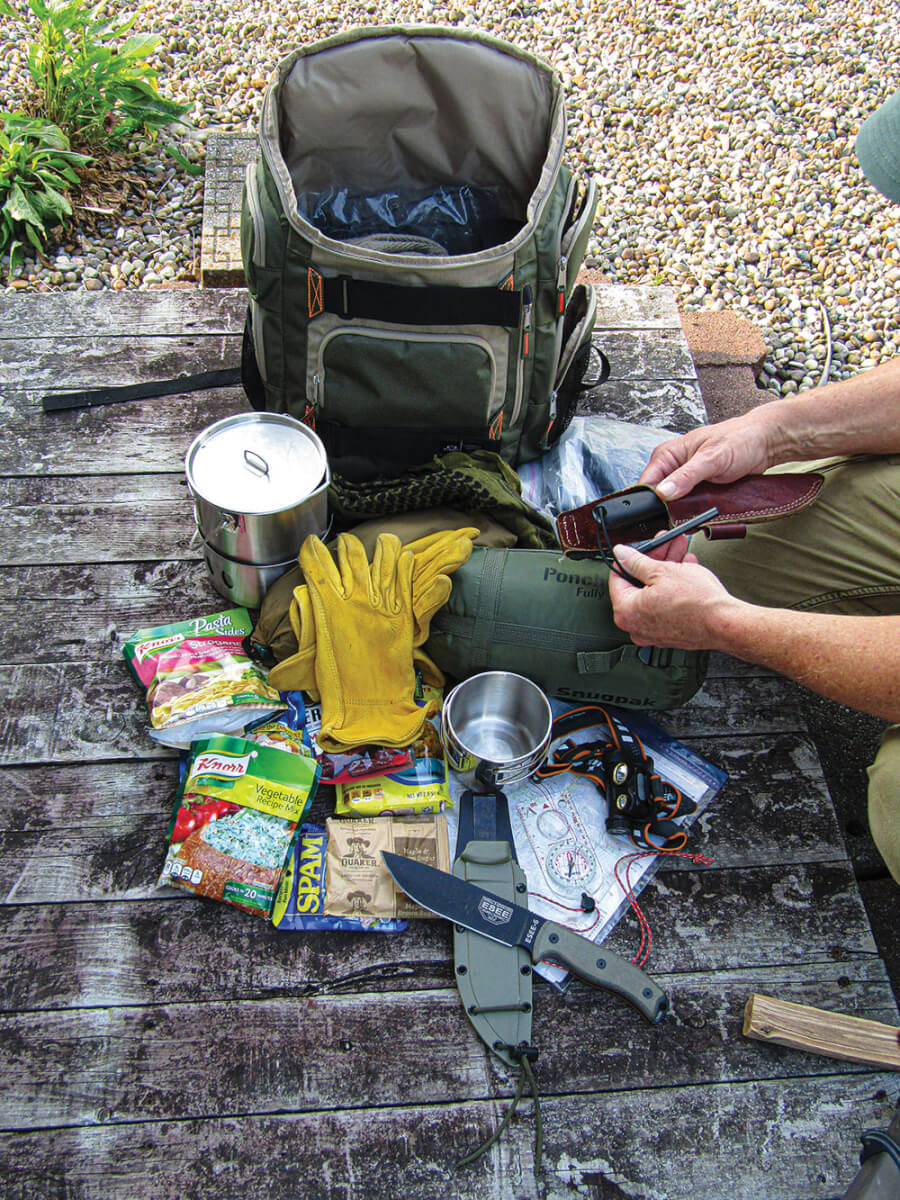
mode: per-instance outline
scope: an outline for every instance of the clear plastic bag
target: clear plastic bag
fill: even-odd
[[[522,484],[522,495],[527,502],[553,520],[562,512],[636,483],[656,445],[675,436],[671,431],[600,417],[576,417],[553,448],[539,459],[520,466],[517,472]]]
[[[320,192],[301,193],[297,200],[299,214],[327,236],[342,241],[365,242],[382,249],[439,255],[456,255],[476,252],[509,240],[521,227],[522,221],[510,217],[510,203],[502,188],[477,188],[466,184],[428,189],[396,189],[373,195],[347,188],[333,187]]]

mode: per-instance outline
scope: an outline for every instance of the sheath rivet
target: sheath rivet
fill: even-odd
[[[526,890],[526,886],[523,882],[516,885],[516,891],[523,894]]]
[[[599,970],[604,970],[606,966],[606,959],[601,958],[596,961],[596,965]]]
[[[520,972],[523,976],[527,976],[531,974],[531,968],[526,965],[521,968]]]
[[[457,968],[457,972],[459,975],[463,975],[467,974],[467,967],[464,965],[458,965]]]
[[[551,933],[549,936],[550,943],[555,944],[558,942],[559,938],[557,934]]]
[[[644,997],[648,999],[652,997],[652,990],[649,988],[645,988],[642,993]]]

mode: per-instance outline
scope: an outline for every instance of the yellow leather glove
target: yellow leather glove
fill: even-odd
[[[312,607],[307,586],[303,584],[295,588],[289,611],[289,619],[298,644],[298,652],[272,667],[268,675],[269,685],[280,691],[302,690],[317,698],[315,676],[316,632]]]
[[[429,636],[431,617],[448,601],[451,590],[449,575],[467,562],[471,555],[474,541],[480,531],[472,526],[460,529],[441,531],[408,543],[404,548],[412,551],[415,557],[413,580],[413,594],[415,625],[414,645],[421,646]]]
[[[419,735],[427,713],[414,702],[412,573],[415,558],[394,535],[382,534],[378,539],[371,567],[360,540],[344,533],[337,540],[337,566],[321,540],[312,535],[303,542],[299,558],[307,583],[316,629],[315,677],[322,704],[322,722],[317,741],[324,750],[339,751],[370,743],[406,747]]]
[[[460,529],[441,531],[418,539],[402,547],[413,552],[415,559],[413,570],[414,660],[426,682],[441,687],[446,680],[443,674],[421,647],[429,636],[431,617],[448,601],[451,590],[449,574],[469,560],[478,530],[472,526]],[[281,691],[301,690],[316,696],[315,663],[316,641],[314,619],[306,585],[294,589],[288,617],[298,643],[298,651],[271,669],[268,679],[271,686]]]

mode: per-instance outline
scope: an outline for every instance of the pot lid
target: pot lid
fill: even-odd
[[[228,512],[258,514],[281,511],[299,504],[319,488],[326,474],[327,460],[321,441],[308,427],[291,417],[275,413],[249,413],[226,418],[210,426],[195,439],[186,456],[185,469],[191,490],[202,499]]]

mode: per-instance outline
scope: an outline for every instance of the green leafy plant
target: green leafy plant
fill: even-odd
[[[65,194],[69,187],[80,182],[76,169],[91,160],[88,155],[72,151],[68,138],[56,125],[39,118],[29,118],[23,114],[0,113],[0,254],[9,250],[11,270],[22,262],[26,241],[42,254],[48,231],[72,215],[72,207]]]
[[[116,146],[140,129],[153,130],[169,125],[187,112],[187,107],[159,95],[156,70],[147,62],[161,40],[157,34],[128,35],[135,24],[137,13],[123,20],[103,18],[104,3],[86,9],[79,0],[27,0],[27,6],[39,22],[38,35],[28,48],[27,59],[30,73],[38,93],[38,114],[67,132],[73,144],[91,147],[101,144]],[[8,0],[0,0],[0,13],[28,27],[28,23]]]

